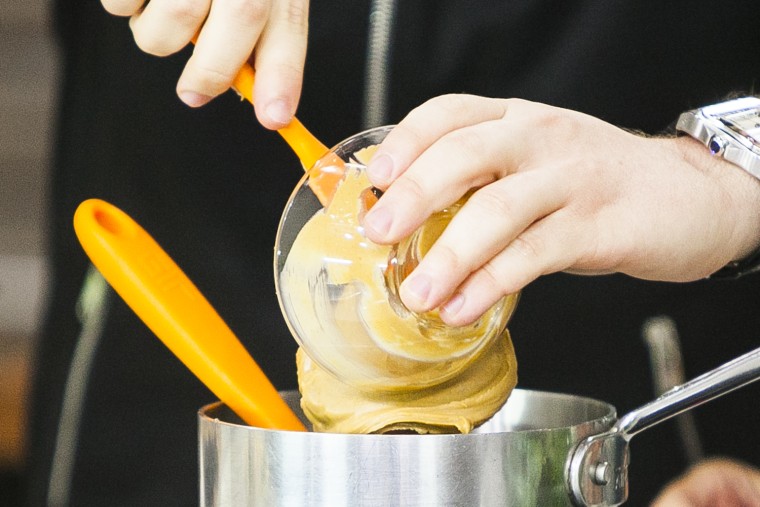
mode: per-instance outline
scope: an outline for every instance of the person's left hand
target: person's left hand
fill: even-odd
[[[261,124],[270,129],[282,128],[291,122],[299,101],[302,85],[308,34],[309,0],[294,0],[100,0],[106,11],[119,16],[128,16],[135,43],[147,53],[163,57],[178,52],[192,40],[197,39],[194,49],[177,83],[177,92],[182,101],[195,108],[204,105],[228,89],[244,63],[248,62],[255,68],[257,73],[253,91],[255,112]]]
[[[723,459],[714,459],[698,464],[681,477],[665,487],[650,507],[760,507],[760,471],[748,465],[734,461]]]
[[[440,307],[442,319],[453,326],[473,322],[503,295],[516,292],[540,275],[562,271],[589,274],[620,272],[644,279],[686,281],[705,277],[730,262],[748,255],[760,242],[760,182],[739,168],[711,155],[703,145],[690,138],[650,138],[630,133],[581,113],[515,99],[494,99],[464,95],[449,95],[435,98],[410,113],[383,141],[367,168],[372,183],[386,192],[364,218],[366,236],[378,243],[393,244],[413,232],[430,214],[451,204],[472,189],[477,189],[400,289],[401,298],[408,308],[419,313]]]

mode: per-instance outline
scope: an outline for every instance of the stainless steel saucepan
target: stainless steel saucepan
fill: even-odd
[[[504,407],[489,421],[468,435],[359,435],[280,431],[246,426],[221,403],[205,406],[199,413],[201,505],[205,507],[240,506],[509,506],[610,506],[624,503],[628,494],[629,441],[635,435],[667,419],[760,378],[760,347],[667,393],[618,419],[613,405],[584,397],[537,391],[515,390]],[[297,410],[298,392],[283,393],[293,408]]]

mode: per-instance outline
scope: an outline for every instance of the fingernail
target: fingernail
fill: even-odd
[[[211,101],[212,97],[191,91],[183,91],[179,93],[180,99],[186,104],[191,107],[200,107],[206,104]]]
[[[401,287],[402,299],[406,299],[410,296],[416,300],[420,305],[424,305],[430,293],[432,286],[432,282],[429,276],[423,273],[413,273],[403,282]]]
[[[390,156],[386,155],[379,155],[371,160],[367,168],[367,172],[371,182],[377,185],[382,185],[389,182],[392,174],[393,166],[393,162]]]
[[[290,108],[285,100],[280,99],[270,102],[265,109],[265,113],[272,122],[279,124],[286,125],[291,122],[292,116]]]
[[[465,299],[461,293],[457,293],[448,301],[440,308],[440,312],[447,315],[454,318],[464,305]]]
[[[388,234],[392,223],[392,215],[388,209],[382,206],[374,205],[367,214],[364,220],[364,226],[365,230],[369,229],[375,236],[384,237]]]

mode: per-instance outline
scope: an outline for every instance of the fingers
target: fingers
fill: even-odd
[[[431,302],[433,308],[442,303],[440,314],[443,321],[452,326],[459,326],[472,323],[503,296],[517,292],[540,276],[561,271],[574,262],[589,246],[586,232],[568,228],[569,222],[563,210],[559,210],[538,221],[523,231],[500,252],[483,265],[478,267],[451,295],[444,295],[445,302]],[[446,282],[445,277],[438,282]]]
[[[257,46],[255,54],[255,67],[257,71],[254,95],[255,108],[258,119],[266,127],[274,129],[287,125],[293,118],[301,92],[302,80],[306,55],[308,26],[308,0],[286,0],[275,2],[268,22]]]
[[[366,216],[363,223],[367,235],[373,242],[394,243],[411,234],[434,212],[451,204],[472,188],[480,188],[459,212],[413,273],[401,286],[401,298],[410,309],[419,312],[431,310],[446,302],[444,320],[456,325],[470,323],[504,294],[516,290],[557,264],[557,252],[548,250],[527,260],[521,258],[519,273],[515,273],[511,259],[520,245],[526,245],[526,228],[563,206],[571,182],[562,182],[562,171],[531,171],[525,162],[531,155],[525,134],[530,131],[520,119],[534,106],[529,102],[456,95],[433,99],[414,111],[391,132],[379,149],[368,170],[375,185],[393,181],[382,197]],[[453,293],[466,278],[468,280],[453,298]]]
[[[193,107],[201,106],[228,89],[239,70],[248,59],[269,17],[271,6],[269,0],[213,0],[208,16],[198,36],[195,48],[177,84],[177,93],[184,102]]]
[[[131,16],[130,23],[135,41],[142,50],[152,55],[165,56],[178,52],[197,36],[196,46],[177,83],[177,92],[182,101],[193,107],[202,106],[228,89],[242,66],[251,59],[257,71],[254,94],[257,117],[264,126],[273,129],[284,127],[293,119],[300,95],[306,50],[308,19],[308,0],[150,0],[101,0],[107,11],[120,16]]]
[[[377,151],[368,169],[372,183],[385,189],[384,195],[367,214],[363,223],[368,238],[377,243],[392,244],[413,233],[433,212],[448,206],[473,188],[479,188],[400,288],[401,299],[412,311],[423,312],[439,308],[443,320],[454,325],[468,324],[502,296],[519,290],[540,275],[561,271],[589,274],[621,272],[638,278],[687,281],[701,277],[720,266],[737,251],[748,251],[756,242],[737,249],[733,223],[747,223],[756,228],[757,216],[732,220],[735,194],[724,173],[713,175],[710,161],[687,157],[679,140],[648,140],[581,113],[523,101],[450,95],[431,100],[414,111],[393,130]],[[700,148],[699,157],[709,156]],[[715,209],[728,210],[717,215]]]
[[[197,44],[178,82],[177,93],[183,101],[194,108],[203,105],[214,97],[227,90],[238,71],[250,55],[269,16],[270,0],[253,0],[249,1],[229,0],[151,0],[143,9],[132,13],[130,24],[136,44],[145,52],[159,56],[164,56],[175,53],[184,48],[197,33]],[[124,4],[128,0],[118,0]],[[133,7],[139,2],[132,2]]]
[[[147,53],[159,56],[165,56],[175,53],[185,47],[191,39],[199,30],[207,16],[212,0],[153,0],[149,2],[121,0],[101,0],[106,8],[118,6],[110,4],[120,4],[118,7],[123,15],[131,16],[130,25],[135,41],[139,48]]]
[[[442,309],[442,317],[448,324],[461,325],[472,322],[502,296],[515,291],[556,264],[557,242],[563,235],[561,227],[555,226],[556,217],[539,221],[561,208],[567,198],[566,190],[568,186],[553,180],[557,177],[548,172],[530,171],[508,176],[476,192],[454,218],[414,271],[401,286],[400,295],[405,304],[414,311],[423,312],[441,306],[456,290],[456,294]],[[566,254],[570,252],[566,241],[564,247]]]
[[[410,166],[399,176],[365,217],[364,225],[368,238],[379,243],[394,243],[413,232],[432,213],[453,203],[471,189],[481,187],[512,173],[523,158],[522,150],[524,134],[516,125],[504,120],[493,120],[474,124],[446,133],[414,159]],[[436,133],[426,135],[399,149],[400,158],[407,158]]]
[[[457,288],[455,294],[441,307],[441,317],[446,323],[456,326],[468,324],[475,320],[502,297],[520,291],[531,282],[543,275],[564,271],[594,247],[592,230],[574,226],[567,210],[563,208],[538,221],[520,234],[501,252],[470,276]]]
[[[462,128],[493,120],[504,118],[508,101],[491,99],[469,95],[452,94],[434,98],[413,110],[388,135],[375,154],[367,170],[369,176],[374,186],[384,189],[407,167],[428,148],[446,134]]]

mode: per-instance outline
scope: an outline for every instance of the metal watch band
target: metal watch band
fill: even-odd
[[[744,170],[760,180],[760,97],[743,97],[682,113],[679,117],[676,126],[677,132],[688,134],[703,143],[713,155],[719,156]],[[760,248],[744,259],[731,262],[708,277],[714,279],[735,279],[748,274],[760,271]]]
[[[676,125],[676,130],[689,135],[703,143],[713,155],[720,156],[760,179],[760,97],[744,97],[685,112],[681,114]]]

